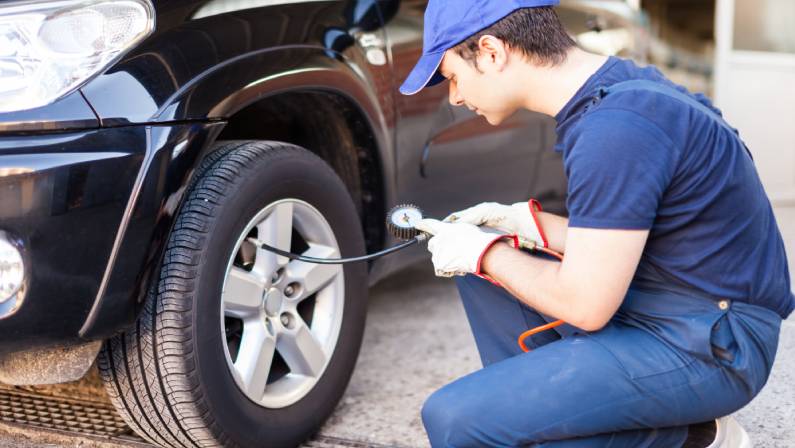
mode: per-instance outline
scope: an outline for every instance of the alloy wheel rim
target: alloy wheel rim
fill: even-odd
[[[297,402],[309,393],[325,372],[337,343],[342,322],[344,303],[344,273],[341,265],[320,265],[291,260],[259,248],[262,243],[281,249],[319,258],[335,258],[340,256],[339,246],[330,225],[319,211],[306,202],[296,199],[285,199],[267,205],[252,218],[239,236],[227,264],[221,296],[221,331],[227,365],[238,387],[251,401],[265,408],[282,408]]]

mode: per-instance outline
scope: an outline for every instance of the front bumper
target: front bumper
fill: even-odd
[[[214,124],[190,123],[160,126],[134,126],[53,134],[0,136],[0,226],[21,250],[26,269],[23,285],[14,300],[17,305],[0,310],[0,355],[47,347],[75,344],[108,336],[134,321],[144,283],[151,275],[142,273],[151,269],[152,257],[159,257],[159,247],[153,247],[153,239],[160,241],[170,228],[169,216],[173,216],[182,198],[174,191],[183,191],[196,160],[211,139]]]
[[[7,349],[24,349],[77,334],[98,291],[119,224],[145,154],[146,134],[142,127],[107,130],[93,130],[64,134],[0,137],[0,228],[15,240],[22,253],[26,268],[26,273],[22,289],[11,300],[17,303],[14,309],[8,309],[0,322],[0,354]]]

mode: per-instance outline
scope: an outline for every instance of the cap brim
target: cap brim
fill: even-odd
[[[412,70],[405,81],[399,89],[403,95],[414,95],[424,88],[435,85],[441,82],[445,79],[438,71],[440,65],[444,56],[445,52],[441,52],[428,54],[421,56],[418,62]]]

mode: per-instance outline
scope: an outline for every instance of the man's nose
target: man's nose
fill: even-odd
[[[451,105],[456,106],[460,106],[464,104],[463,98],[460,95],[457,88],[453,82],[449,82],[449,101]]]

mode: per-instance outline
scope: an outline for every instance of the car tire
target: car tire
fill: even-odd
[[[286,250],[328,257],[350,257],[364,254],[364,240],[356,207],[343,182],[325,162],[307,150],[282,142],[221,142],[199,167],[170,236],[156,287],[152,287],[135,327],[106,341],[98,359],[99,370],[111,400],[129,426],[150,442],[165,447],[296,447],[317,431],[333,410],[347,386],[359,352],[365,323],[367,292],[367,268],[363,263],[327,266],[291,261],[256,248],[262,241]]]

